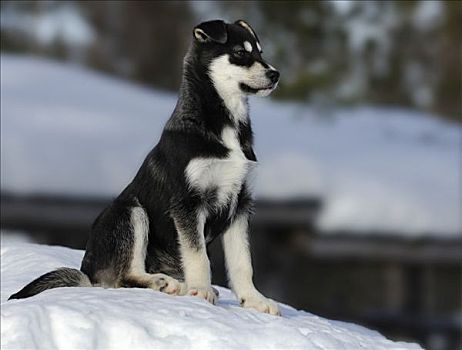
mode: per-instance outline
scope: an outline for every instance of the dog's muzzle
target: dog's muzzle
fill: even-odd
[[[261,96],[266,96],[270,94],[276,87],[279,81],[280,73],[275,69],[271,67],[264,72],[265,77],[270,81],[266,85],[257,87],[250,86],[246,84],[241,82],[240,85],[241,90],[247,93],[252,94],[257,94]]]
[[[279,80],[280,74],[277,70],[271,70],[267,72],[266,71],[266,75],[270,80],[272,84],[276,84]]]

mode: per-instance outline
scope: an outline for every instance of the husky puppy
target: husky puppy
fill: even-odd
[[[211,270],[206,248],[219,235],[222,239],[230,284],[242,306],[275,315],[279,313],[277,304],[257,291],[252,280],[253,275],[248,239],[249,222],[252,206],[252,198],[248,185],[248,174],[257,162],[252,146],[253,139],[247,99],[249,95],[267,96],[277,87],[279,72],[263,60],[261,46],[256,34],[249,24],[241,20],[231,24],[218,20],[200,23],[193,31],[193,41],[184,61],[182,82],[176,107],[167,123],[157,146],[150,152],[133,180],[113,202],[97,218],[92,227],[81,269],[61,268],[41,276],[10,297],[14,299],[26,298],[51,288],[76,286],[129,287],[148,288],[174,295],[195,295],[215,304],[219,294],[211,287]]]

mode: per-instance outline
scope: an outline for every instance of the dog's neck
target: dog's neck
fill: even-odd
[[[196,119],[208,129],[221,133],[224,126],[237,126],[248,121],[248,101],[247,96],[239,92],[235,92],[231,93],[218,84],[214,84],[206,67],[192,61],[192,55],[188,54],[185,59],[183,71],[183,79],[181,84],[177,106],[175,111],[181,113],[174,113],[174,114]]]

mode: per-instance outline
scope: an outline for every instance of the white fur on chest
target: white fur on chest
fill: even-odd
[[[231,211],[234,211],[238,195],[244,182],[247,178],[251,169],[255,166],[256,162],[248,160],[245,156],[241,148],[237,133],[232,127],[225,127],[222,132],[222,143],[230,150],[227,158],[195,158],[190,161],[185,171],[186,178],[190,186],[203,192],[210,189],[216,189],[217,193],[217,200],[215,204],[220,207],[229,203]]]

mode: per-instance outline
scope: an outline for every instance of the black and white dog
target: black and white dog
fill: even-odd
[[[129,287],[149,288],[175,295],[195,295],[215,303],[219,294],[211,287],[210,265],[206,249],[208,244],[221,234],[230,283],[242,306],[273,314],[279,314],[278,305],[258,292],[252,281],[253,274],[248,242],[249,217],[252,209],[252,197],[248,187],[248,174],[257,162],[252,146],[253,140],[247,98],[251,94],[267,96],[276,88],[280,73],[263,60],[261,47],[257,36],[249,24],[241,20],[231,24],[216,20],[202,23],[193,29],[193,42],[184,60],[183,79],[176,108],[165,127],[158,144],[148,155],[134,179],[114,201],[94,222],[80,271],[69,268],[61,268],[41,276],[10,297],[14,299],[26,298],[51,288],[76,286]]]

